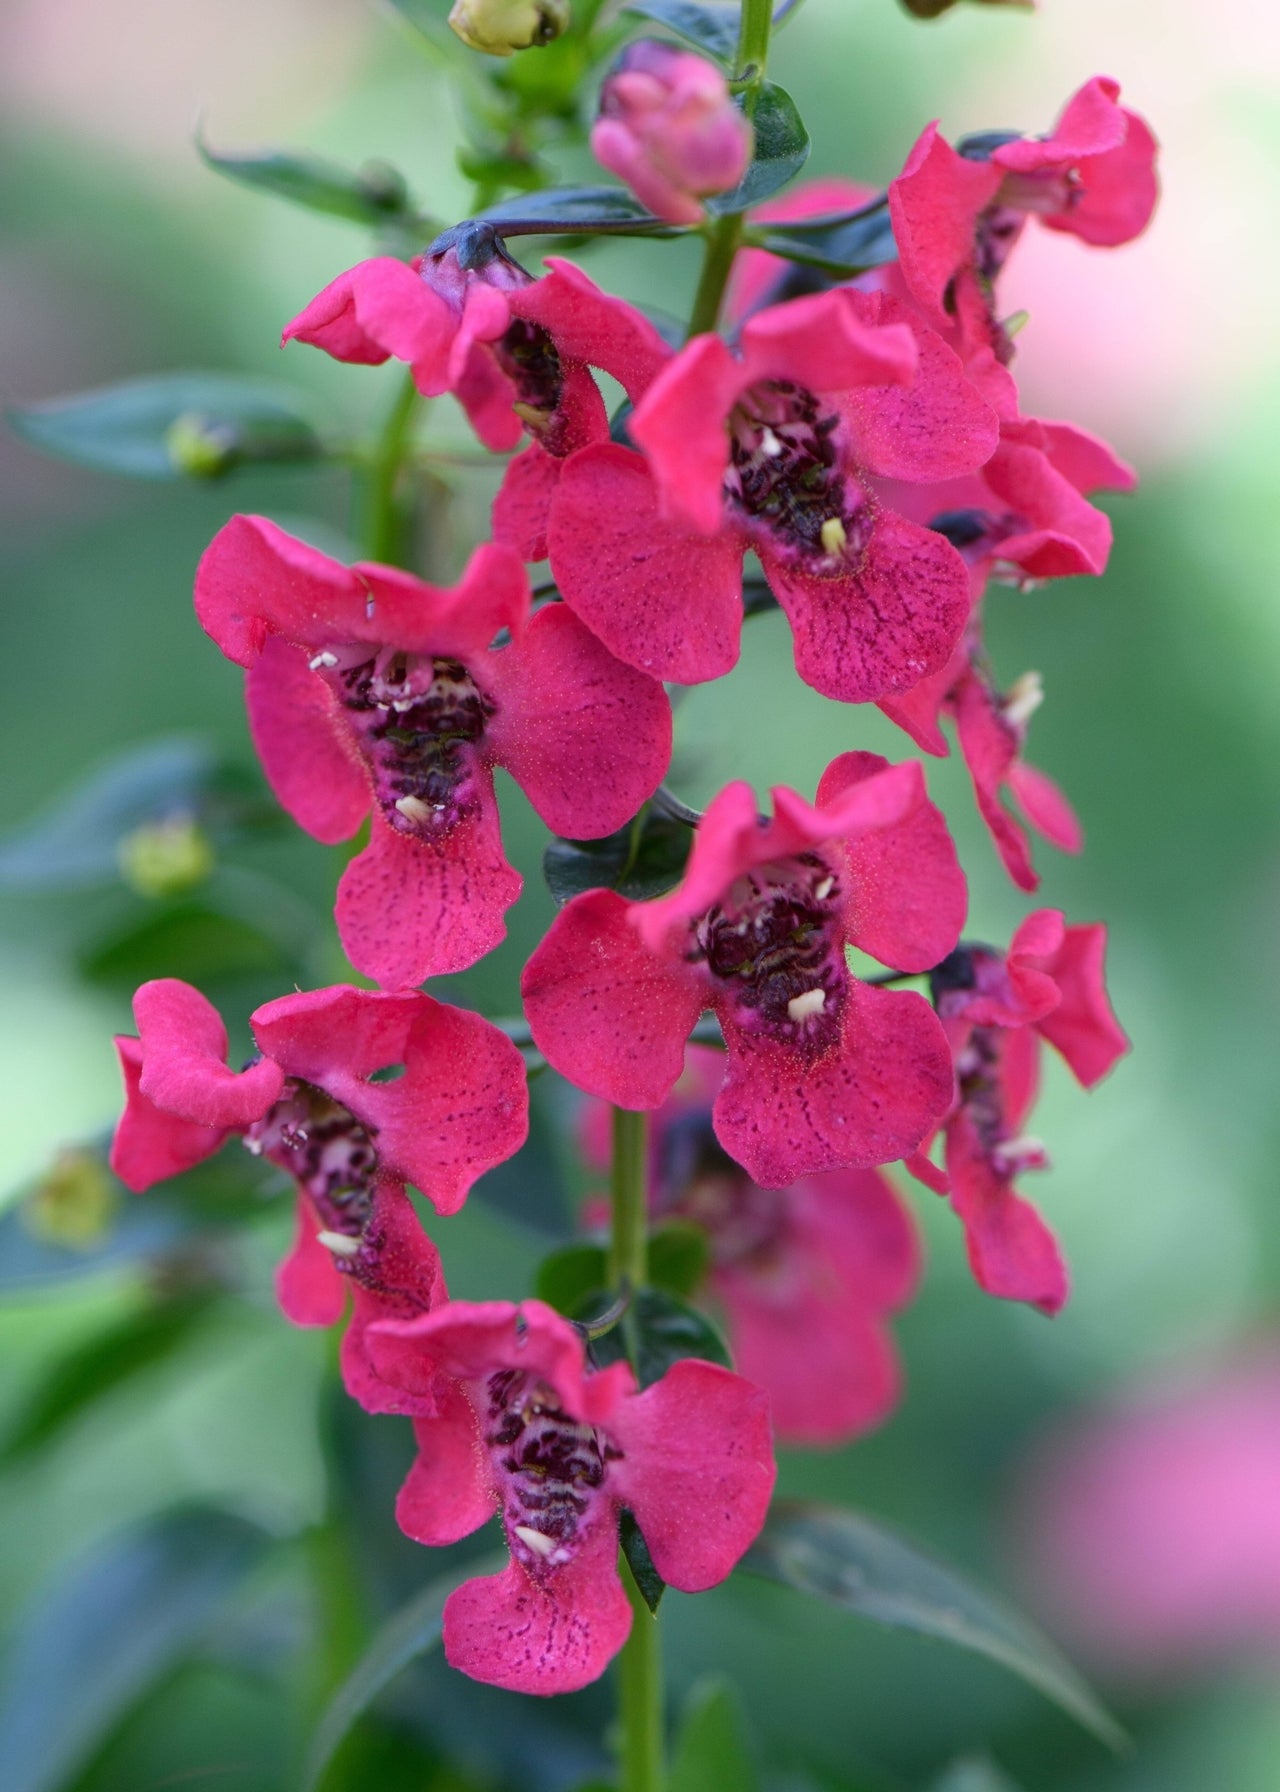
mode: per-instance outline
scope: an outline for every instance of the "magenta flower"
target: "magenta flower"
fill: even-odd
[[[682,1076],[655,1120],[650,1139],[649,1208],[654,1225],[676,1218],[698,1226],[708,1238],[709,1268],[705,1292],[724,1315],[734,1363],[742,1374],[768,1392],[776,1435],[785,1441],[813,1446],[845,1443],[881,1423],[899,1401],[901,1372],[887,1322],[916,1292],[920,1254],[912,1220],[887,1179],[872,1169],[840,1170],[807,1176],[783,1191],[759,1187],[719,1146],[712,1127],[711,1106],[723,1078],[723,1055],[709,1048],[689,1046]],[[585,1116],[584,1141],[589,1159],[605,1169],[609,1151],[608,1107],[593,1102]]]
[[[602,837],[622,826],[658,786],[670,753],[670,709],[660,684],[616,660],[564,606],[549,606],[532,617],[525,573],[513,551],[487,543],[475,552],[458,587],[435,588],[396,568],[365,563],[347,569],[261,518],[238,516],[220,530],[199,564],[195,594],[197,617],[229,658],[248,668],[246,692],[251,730],[269,780],[282,805],[311,835],[330,844],[351,837],[371,811],[370,843],[348,866],[339,885],[335,917],[345,950],[356,969],[388,987],[401,988],[474,964],[504,936],[503,914],[520,893],[521,881],[502,853],[491,767],[505,765],[553,831],[576,838]],[[505,647],[491,645],[502,629],[512,637]]]
[[[797,670],[812,687],[839,700],[864,701],[906,689],[945,661],[968,616],[968,579],[952,545],[878,500],[870,482],[877,477],[930,482],[965,475],[985,462],[997,444],[997,421],[941,340],[888,296],[839,290],[765,309],[746,321],[737,352],[713,335],[694,338],[648,388],[628,426],[644,455],[614,445],[589,446],[566,463],[551,508],[548,544],[553,571],[565,600],[620,658],[664,678],[692,684],[725,674],[737,659],[741,619],[741,564],[747,548],[754,549],[792,626]]]
[[[277,1274],[277,1292],[285,1315],[299,1325],[330,1325],[341,1317],[350,1288],[355,1312],[343,1344],[343,1374],[351,1394],[370,1410],[412,1410],[370,1365],[366,1349],[366,1329],[375,1318],[416,1316],[447,1299],[437,1251],[419,1226],[403,1184],[415,1183],[441,1214],[457,1211],[477,1177],[517,1152],[528,1134],[527,1088],[521,1054],[506,1036],[482,1018],[418,993],[390,994],[340,986],[282,997],[257,1009],[250,1022],[260,1054],[238,1073],[227,1068],[227,1031],[213,1006],[189,984],[168,978],[141,985],[133,1003],[139,1037],[117,1037],[127,1101],[111,1149],[111,1168],[137,1193],[206,1159],[234,1135],[294,1178],[299,1193],[296,1243]],[[395,1067],[403,1074],[382,1083],[376,1073]]]
[[[702,1360],[682,1359],[641,1393],[626,1363],[592,1371],[579,1330],[537,1300],[521,1304],[456,1302],[414,1321],[381,1323],[370,1334],[376,1360],[391,1346],[385,1372],[415,1389],[434,1384],[437,1411],[414,1422],[419,1454],[398,1499],[397,1516],[407,1535],[427,1545],[447,1545],[467,1536],[500,1511],[512,1560],[501,1574],[466,1582],[450,1595],[444,1609],[444,1647],[449,1664],[474,1678],[515,1691],[548,1695],[575,1690],[596,1679],[629,1635],[632,1609],[618,1577],[618,1516],[624,1507],[634,1514],[660,1576],[683,1592],[704,1591],[725,1578],[761,1529],[775,1478],[766,1396],[739,1376]]]
[[[546,512],[565,456],[590,443],[609,440],[605,405],[588,367],[605,370],[636,400],[671,355],[655,327],[636,308],[603,292],[572,263],[549,257],[547,274],[536,281],[510,257],[492,225],[461,225],[413,265],[382,257],[366,261],[338,277],[287,326],[282,336],[317,345],[340,361],[380,365],[392,356],[409,364],[418,389],[428,396],[454,392],[482,442],[495,451],[511,450],[527,432],[532,444],[509,466],[494,516],[496,538],[517,548],[528,561],[545,558]]]
[[[1045,1147],[1019,1131],[1036,1097],[1040,1038],[1055,1046],[1083,1087],[1091,1088],[1129,1047],[1110,1005],[1104,977],[1106,930],[1102,924],[1067,927],[1059,910],[1040,910],[1027,917],[1015,933],[1007,955],[979,946],[962,946],[932,973],[935,1004],[954,1051],[958,1087],[956,1101],[945,1121],[945,1176],[921,1153],[909,1159],[906,1167],[939,1192],[947,1193],[964,1226],[970,1262],[978,1284],[993,1296],[1030,1302],[1049,1314],[1058,1311],[1068,1295],[1067,1273],[1055,1239],[1034,1208],[1014,1191],[1014,1179],[1023,1171],[1047,1166]]]
[[[954,1087],[949,1050],[937,1019],[921,996],[861,983],[849,970],[844,949],[851,944],[903,972],[926,971],[953,949],[965,914],[966,888],[944,820],[925,795],[920,765],[889,766],[874,754],[848,753],[826,768],[813,807],[784,786],[773,789],[774,818],[760,818],[750,786],[733,782],[714,799],[699,825],[683,884],[658,901],[631,903],[609,890],[588,891],[564,907],[526,966],[522,988],[534,1039],[551,1064],[579,1087],[627,1109],[657,1108],[681,1075],[688,1033],[704,1009],[715,1009],[727,1043],[727,1074],[712,1113],[719,1144],[763,1186],[781,1188],[810,1173],[885,1163],[909,1153],[950,1106]]]
[[[1009,338],[993,312],[993,284],[1032,213],[1051,229],[1068,232],[1093,245],[1114,246],[1130,241],[1144,229],[1156,204],[1155,139],[1140,115],[1118,105],[1119,85],[1106,77],[1094,77],[1072,97],[1049,138],[1014,137],[975,142],[967,156],[951,147],[932,124],[926,128],[888,192],[902,280],[927,320],[955,345],[967,370],[1003,415],[1016,415],[1016,397],[1004,368],[1012,353]]]
[[[602,86],[599,116],[591,131],[591,149],[597,160],[627,183],[642,203],[657,215],[675,224],[696,225],[706,216],[700,198],[730,190],[741,181],[752,155],[753,133],[750,122],[734,104],[723,73],[705,58],[656,40],[641,40],[627,46]]]

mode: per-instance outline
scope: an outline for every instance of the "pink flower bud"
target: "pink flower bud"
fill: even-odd
[[[698,198],[730,190],[742,179],[753,151],[752,125],[733,103],[723,74],[706,59],[653,40],[641,40],[625,50],[601,91],[600,114],[591,133],[591,149],[601,164],[622,178],[655,214],[675,224],[697,224],[705,216]]]

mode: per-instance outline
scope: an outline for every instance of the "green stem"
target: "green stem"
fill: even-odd
[[[757,87],[763,79],[767,63],[772,20],[773,0],[743,0],[736,70],[736,80],[750,79],[753,87]],[[750,97],[747,111],[752,110]]]
[[[688,333],[690,337],[714,331],[718,321],[721,304],[743,229],[742,214],[730,214],[719,219],[707,232],[705,256],[690,320]]]
[[[612,1227],[608,1264],[611,1285],[616,1288],[641,1288],[647,1281],[648,1220],[646,1194],[647,1168],[647,1115],[616,1108],[613,1113],[612,1201]]]
[[[659,1631],[656,1615],[651,1612],[635,1583],[625,1559],[620,1554],[619,1569],[634,1612],[631,1633],[619,1657],[619,1698],[621,1729],[621,1776],[618,1792],[661,1792],[664,1784],[662,1686]]]
[[[399,563],[402,547],[403,516],[397,500],[397,486],[405,458],[413,415],[419,396],[411,375],[406,374],[378,438],[368,468],[365,496],[364,549],[370,559],[392,564]]]

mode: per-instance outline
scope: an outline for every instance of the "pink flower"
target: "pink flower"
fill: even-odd
[[[636,400],[670,355],[658,332],[639,310],[603,292],[573,264],[549,257],[547,274],[537,281],[509,257],[493,225],[472,223],[446,233],[427,254],[410,266],[387,257],[374,258],[342,274],[287,326],[282,337],[314,344],[343,362],[380,364],[392,356],[409,364],[418,389],[428,396],[454,392],[484,445],[498,452],[512,449],[526,432],[533,442],[510,466],[495,513],[495,533],[532,561],[545,558],[545,515],[564,457],[589,443],[609,440],[605,405],[588,367],[601,367]]]
[[[888,295],[838,290],[763,310],[746,321],[736,353],[715,335],[697,336],[647,389],[628,426],[644,455],[614,445],[589,446],[566,463],[553,503],[547,537],[552,567],[565,600],[618,656],[661,677],[692,684],[724,675],[736,661],[740,634],[742,558],[752,547],[792,625],[797,670],[817,691],[844,701],[864,701],[906,689],[945,662],[969,609],[967,574],[953,547],[875,497],[873,477],[931,482],[969,474],[990,456],[998,440],[997,421],[941,340]]]
[[[1036,1094],[1040,1037],[1055,1047],[1084,1088],[1093,1087],[1129,1047],[1110,1006],[1104,979],[1106,928],[1100,924],[1067,927],[1059,910],[1038,910],[1019,925],[1006,955],[978,946],[962,946],[931,973],[934,1001],[954,1052],[958,1089],[955,1103],[945,1122],[945,1176],[921,1153],[909,1159],[906,1167],[939,1192],[946,1192],[963,1223],[972,1270],[981,1288],[998,1297],[1028,1301],[1049,1314],[1058,1311],[1068,1295],[1067,1273],[1054,1237],[1033,1207],[1016,1193],[1013,1181],[1023,1171],[1047,1166],[1045,1147],[1019,1132]]]
[[[993,284],[1032,213],[1051,229],[1069,232],[1094,245],[1114,246],[1135,238],[1149,221],[1157,196],[1154,137],[1140,116],[1118,105],[1119,85],[1106,77],[1094,77],[1072,97],[1048,139],[997,136],[971,140],[964,155],[952,148],[931,123],[911,151],[901,176],[889,184],[889,199],[902,279],[927,320],[955,345],[968,371],[1002,414],[1016,414],[1016,398],[1004,369],[1012,353],[1009,339],[993,310]]]
[[[413,1182],[442,1214],[457,1211],[477,1177],[514,1154],[527,1137],[527,1091],[522,1056],[507,1038],[483,1018],[416,993],[388,994],[341,986],[286,996],[257,1009],[250,1022],[260,1054],[238,1073],[227,1068],[227,1033],[213,1005],[187,983],[168,978],[142,985],[133,1002],[139,1037],[117,1038],[127,1102],[111,1148],[111,1168],[136,1193],[199,1163],[234,1135],[294,1178],[299,1193],[296,1244],[278,1272],[277,1293],[286,1316],[301,1325],[330,1325],[341,1317],[350,1287],[355,1313],[342,1348],[348,1390],[370,1410],[410,1410],[373,1370],[366,1353],[366,1329],[373,1319],[424,1313],[446,1298],[438,1254],[419,1226],[403,1184]],[[384,1083],[377,1074],[395,1066],[403,1073]]]
[[[849,972],[844,949],[850,944],[905,972],[928,970],[953,947],[963,920],[967,892],[944,821],[926,797],[919,764],[891,767],[872,753],[837,757],[820,780],[815,808],[784,786],[773,789],[774,818],[760,818],[750,786],[738,781],[720,792],[699,824],[684,881],[659,901],[631,903],[609,890],[588,891],[565,906],[528,963],[523,980],[525,1007],[535,1040],[553,1066],[581,1088],[628,1109],[660,1107],[682,1072],[687,1035],[704,1008],[716,1010],[728,1045],[727,1075],[713,1108],[714,1131],[724,1149],[764,1187],[785,1187],[806,1174],[889,1162],[910,1152],[950,1105],[954,1084],[945,1037],[923,998],[862,983]]]
[[[622,826],[658,786],[670,753],[670,708],[659,684],[619,662],[562,606],[549,606],[532,617],[525,571],[511,550],[486,543],[475,552],[458,587],[437,589],[396,568],[364,563],[348,569],[260,518],[238,516],[220,530],[199,564],[195,594],[197,617],[229,658],[248,668],[246,692],[251,730],[269,780],[283,806],[311,835],[330,844],[352,836],[372,811],[370,843],[345,869],[335,912],[345,951],[358,971],[399,989],[474,963],[504,936],[503,914],[519,894],[522,882],[503,855],[492,783],[492,765],[505,765],[550,828],[574,838],[599,838]],[[491,645],[502,629],[511,634],[508,646]]]
[[[806,1176],[784,1191],[760,1188],[717,1144],[711,1121],[711,1105],[723,1078],[723,1055],[713,1049],[689,1046],[683,1074],[652,1128],[649,1174],[649,1209],[655,1224],[679,1218],[704,1231],[710,1252],[706,1292],[725,1315],[733,1359],[741,1373],[768,1392],[776,1432],[784,1441],[813,1445],[841,1444],[883,1422],[898,1401],[902,1376],[886,1320],[914,1295],[919,1273],[919,1249],[912,1221],[886,1177],[871,1169],[839,1170]],[[588,1154],[600,1168],[608,1164],[608,1107],[593,1103],[584,1130]]]
[[[652,39],[629,44],[602,85],[599,116],[591,131],[591,149],[597,160],[627,183],[642,203],[657,215],[675,224],[696,225],[706,216],[699,198],[727,191],[740,183],[751,157],[754,131],[741,110],[733,104],[725,77],[715,65],[700,56]]]
[[[633,1512],[660,1576],[681,1591],[703,1591],[727,1577],[763,1524],[775,1475],[765,1394],[720,1366],[685,1358],[641,1393],[624,1362],[599,1371],[587,1367],[581,1332],[540,1302],[454,1303],[415,1321],[381,1323],[371,1335],[376,1358],[391,1345],[387,1374],[436,1389],[436,1412],[415,1422],[419,1454],[399,1497],[397,1516],[406,1534],[427,1545],[447,1545],[467,1536],[500,1511],[512,1560],[499,1575],[465,1582],[444,1607],[444,1647],[449,1664],[475,1678],[515,1691],[548,1695],[574,1690],[596,1679],[630,1633],[631,1607],[618,1577],[618,1516],[623,1507]]]

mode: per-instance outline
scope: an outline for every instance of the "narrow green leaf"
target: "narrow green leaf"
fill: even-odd
[[[0,1446],[0,1464],[8,1465],[44,1445],[100,1399],[163,1360],[187,1341],[219,1301],[218,1291],[204,1288],[152,1303],[78,1345],[54,1363],[23,1406]]]
[[[6,1792],[56,1792],[82,1767],[120,1720],[163,1674],[170,1672],[199,1639],[226,1599],[262,1556],[268,1540],[258,1528],[223,1511],[187,1509],[124,1532],[69,1569],[15,1624],[0,1687],[0,1784]]]
[[[801,1502],[777,1504],[743,1563],[750,1571],[895,1627],[913,1630],[986,1656],[1033,1685],[1107,1745],[1118,1750],[1126,1745],[1125,1735],[1070,1663],[1026,1620],[889,1529],[857,1512]]]
[[[782,257],[845,278],[895,259],[897,252],[887,205],[883,199],[853,212],[759,226],[748,234],[752,243]]]
[[[990,1760],[983,1758],[972,1758],[954,1763],[932,1787],[932,1792],[1019,1792],[1019,1788]]]
[[[722,62],[732,63],[739,39],[741,10],[737,0],[628,0],[625,11],[659,22]]]
[[[197,134],[196,150],[207,167],[240,185],[279,197],[296,205],[373,228],[415,216],[404,179],[395,168],[375,161],[355,171],[312,155],[271,149],[242,155],[215,151]],[[434,233],[429,225],[424,228],[424,238]]]
[[[464,1580],[497,1572],[506,1562],[494,1559],[466,1566],[430,1583],[388,1619],[356,1666],[331,1699],[316,1730],[308,1756],[303,1783],[306,1792],[318,1792],[328,1768],[352,1727],[405,1667],[440,1644],[443,1608],[448,1596]]]
[[[541,234],[679,234],[681,227],[673,226],[654,216],[622,187],[582,186],[549,189],[507,198],[479,213],[471,223],[493,223],[501,236]],[[436,242],[443,242],[453,233],[447,232]]]
[[[709,1264],[709,1242],[706,1232],[700,1227],[688,1221],[672,1221],[663,1226],[651,1236],[649,1243],[649,1279],[655,1287],[664,1289],[684,1299],[692,1298],[704,1280]]]
[[[760,1780],[746,1732],[745,1714],[739,1692],[722,1676],[708,1676],[696,1683],[686,1703],[675,1746],[666,1792],[758,1792]]]
[[[646,807],[631,824],[604,839],[590,841],[554,840],[544,853],[544,877],[553,896],[560,905],[588,889],[612,888],[629,900],[648,900],[667,892],[681,880],[695,831],[685,823]]]
[[[755,146],[752,160],[741,183],[731,191],[707,199],[707,209],[715,214],[738,213],[760,203],[788,183],[807,161],[811,147],[809,135],[793,99],[784,89],[766,81],[760,89],[754,114]]]
[[[584,1302],[607,1287],[606,1253],[603,1248],[589,1243],[576,1243],[554,1252],[541,1262],[536,1279],[536,1296],[566,1317],[577,1317]]]
[[[620,1515],[619,1528],[619,1543],[637,1587],[649,1610],[656,1615],[667,1585],[654,1565],[647,1543],[633,1514],[625,1508]]]
[[[305,462],[321,456],[324,447],[300,396],[284,383],[216,373],[182,372],[133,380],[9,410],[9,419],[17,434],[49,454],[106,472],[152,479],[219,475],[246,461]]]

